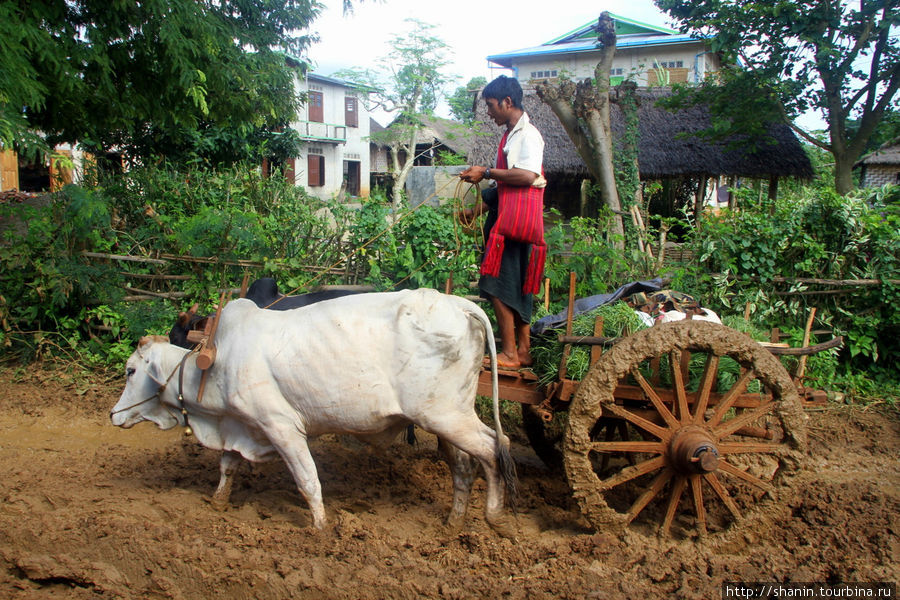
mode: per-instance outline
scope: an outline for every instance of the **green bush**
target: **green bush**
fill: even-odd
[[[453,216],[453,205],[425,206],[395,215],[382,193],[355,204],[313,198],[278,175],[264,179],[252,165],[217,171],[173,169],[163,164],[134,170],[89,187],[68,186],[39,208],[23,204],[0,206],[0,348],[5,358],[29,359],[50,353],[64,355],[91,365],[119,365],[141,334],[167,332],[177,312],[198,300],[204,313],[213,310],[220,289],[236,287],[245,274],[275,276],[283,292],[304,291],[318,284],[367,283],[380,290],[422,286],[442,289],[451,277],[457,294],[471,294],[468,284],[478,278],[479,236],[464,232]],[[576,273],[578,297],[612,291],[627,282],[665,274],[670,280],[669,287],[690,293],[727,319],[750,308],[750,322],[736,324],[757,336],[775,326],[790,335],[789,344],[798,345],[810,306],[817,307],[817,324],[845,337],[846,349],[809,357],[806,370],[817,385],[843,387],[857,397],[900,397],[897,373],[888,366],[900,358],[900,319],[890,304],[899,287],[886,282],[842,295],[795,295],[815,290],[808,284],[778,282],[777,278],[861,279],[900,280],[900,192],[895,185],[842,197],[822,187],[798,187],[775,202],[760,202],[746,191],[739,198],[740,211],[705,215],[697,229],[682,223],[695,259],[656,270],[656,263],[636,248],[635,231],[628,227],[625,240],[611,238],[609,214],[563,221],[557,213],[548,215],[546,276],[551,280],[548,310],[539,305],[535,318],[566,307],[570,271]],[[139,276],[158,274],[189,276],[177,286],[188,295],[183,301],[156,300],[128,303],[122,300]],[[167,266],[89,259],[84,252],[149,256],[181,255],[219,259],[211,263],[171,261]],[[253,269],[243,260],[263,265]],[[672,227],[672,219],[656,221]]]

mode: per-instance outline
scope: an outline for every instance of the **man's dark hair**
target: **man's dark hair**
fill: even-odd
[[[523,92],[518,80],[504,75],[501,75],[492,81],[482,90],[482,98],[493,98],[499,102],[508,97],[510,98],[514,107],[521,109],[523,108],[522,104]]]

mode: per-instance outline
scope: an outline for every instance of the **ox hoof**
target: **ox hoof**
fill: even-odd
[[[453,532],[461,531],[465,522],[465,515],[456,515],[451,514],[447,518],[445,522],[446,527]]]
[[[507,516],[503,518],[490,520],[489,523],[490,527],[500,536],[511,540],[516,541],[518,530],[515,521]]]
[[[219,512],[225,512],[230,508],[230,504],[228,499],[224,499],[213,497],[203,497],[210,505],[213,509]]]

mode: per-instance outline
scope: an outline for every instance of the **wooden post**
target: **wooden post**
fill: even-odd
[[[810,309],[810,313],[805,327],[802,348],[808,347],[812,328],[816,312],[816,308],[814,307]],[[804,377],[807,357],[807,355],[802,355],[799,360],[797,371],[795,377],[796,381],[799,382]]]
[[[598,314],[595,318],[593,333],[594,337],[599,337],[603,336],[604,324],[604,318]],[[592,365],[602,356],[603,346],[599,344],[591,345],[590,356],[590,364]]]
[[[694,214],[695,212],[695,224],[699,224],[701,220],[701,216],[705,200],[707,181],[708,177],[702,176],[698,184],[698,190],[695,199]]]
[[[550,297],[549,299],[550,289],[550,278],[544,278],[544,293],[543,304],[545,311],[549,311]]]
[[[576,277],[574,272],[570,272],[568,307],[566,318],[566,335],[571,337],[573,326],[573,317],[575,294],[575,289]],[[563,353],[559,369],[559,380],[565,379],[567,372],[567,360],[571,350],[571,344],[564,344]]]

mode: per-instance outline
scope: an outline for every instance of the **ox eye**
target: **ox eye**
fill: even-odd
[[[130,377],[132,375],[136,372],[135,368],[127,368],[126,371],[126,377]]]

